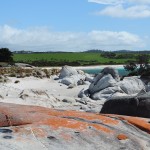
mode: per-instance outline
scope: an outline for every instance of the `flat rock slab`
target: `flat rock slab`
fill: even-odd
[[[150,149],[150,119],[117,115],[87,113],[83,112],[71,111],[67,111],[44,108],[44,107],[31,106],[12,104],[4,103],[0,103],[0,149],[5,150],[46,150],[50,149],[55,150],[76,150],[80,149],[85,150],[111,150],[109,149],[118,150],[122,149],[125,150],[132,150],[134,149],[139,150],[143,149],[146,150]]]

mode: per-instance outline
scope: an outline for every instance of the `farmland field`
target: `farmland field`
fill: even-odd
[[[82,53],[84,52],[76,53],[71,53],[67,52],[69,53],[40,53],[22,54],[14,54],[13,58],[15,62],[20,62],[29,63],[35,65],[37,64],[43,66],[53,65],[54,66],[59,66],[67,64],[70,65],[90,65],[107,64],[125,64],[128,60],[132,60],[130,59],[120,59],[106,58],[102,57],[100,53]]]

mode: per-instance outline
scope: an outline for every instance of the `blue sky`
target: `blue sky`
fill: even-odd
[[[115,50],[125,49],[134,50],[150,50],[150,32],[149,28],[150,24],[150,0],[0,0],[1,9],[0,10],[1,17],[0,22],[0,47],[7,47],[13,50],[22,50],[45,51],[82,51],[90,49]]]

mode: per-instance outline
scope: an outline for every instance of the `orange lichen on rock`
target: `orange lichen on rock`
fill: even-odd
[[[150,123],[149,119],[145,118],[136,117],[128,116],[119,115],[107,114],[103,114],[103,116],[112,117],[120,120],[124,120],[133,125],[146,132],[150,134],[150,124],[149,121]]]
[[[113,133],[115,131],[108,129],[110,128],[107,128],[97,124],[92,124],[92,126],[98,130],[108,133]]]
[[[51,118],[41,122],[38,122],[38,124],[45,124],[50,126],[54,129],[64,128],[68,128],[77,130],[82,131],[86,130],[90,127],[93,127],[98,130],[109,133],[112,133],[113,131],[107,128],[102,126],[102,125],[91,123],[81,121],[77,121],[72,119],[63,118],[59,118],[53,117],[55,118]]]
[[[80,118],[92,121],[93,120],[99,120],[103,123],[108,124],[116,125],[120,122],[118,121],[108,117],[97,114],[89,113],[82,112],[72,111],[65,111],[61,113],[61,116],[67,116]]]
[[[150,134],[150,124],[147,119],[143,118],[133,117],[124,116],[123,118],[133,125],[139,128],[144,131],[145,131]]]
[[[129,138],[127,136],[123,134],[120,134],[117,136],[118,140],[125,140]]]
[[[147,119],[134,117],[121,116],[117,115],[106,115],[90,113],[73,111],[64,111],[52,109],[44,108],[45,107],[29,106],[13,104],[9,104],[1,103],[0,106],[0,125],[1,127],[6,126],[12,126],[29,125],[33,124],[37,126],[40,125],[47,125],[53,129],[66,128],[83,131],[89,129],[89,127],[95,128],[96,130],[108,133],[112,133],[116,132],[110,127],[114,127],[117,128],[123,120],[127,120],[128,122],[141,129],[149,133],[150,133],[150,124],[149,124]],[[39,135],[41,134],[43,136],[46,134],[36,129],[36,133]]]

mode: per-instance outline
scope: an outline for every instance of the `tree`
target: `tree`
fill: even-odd
[[[12,62],[13,60],[13,56],[12,58],[13,54],[8,48],[1,48],[0,51],[0,62]]]
[[[124,65],[125,70],[130,71],[129,75],[134,75],[149,76],[150,74],[150,70],[149,59],[149,55],[143,54],[141,54],[136,57],[136,62],[131,62],[125,66]]]
[[[125,66],[124,65],[124,69],[128,71],[132,71],[132,72],[136,70],[138,66],[137,65],[136,63],[132,62],[131,62]]]

